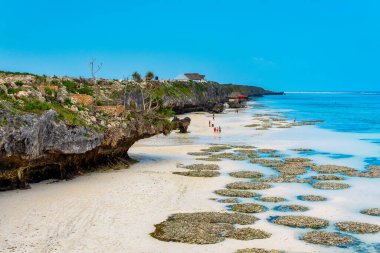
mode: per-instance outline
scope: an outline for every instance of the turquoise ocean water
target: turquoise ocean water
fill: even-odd
[[[366,133],[380,133],[380,92],[359,92],[355,93],[351,92],[327,92],[303,93],[288,93],[282,96],[265,96],[256,100],[271,108],[282,112],[291,119],[304,120],[325,120],[317,126],[341,132]]]
[[[282,96],[267,96],[256,99],[260,106],[268,107],[268,109],[278,111],[285,115],[291,120],[296,119],[297,121],[304,120],[324,120],[316,126],[338,132],[351,133],[357,138],[363,141],[369,142],[380,145],[380,92],[300,92],[298,93],[288,93]],[[380,153],[379,156],[369,157],[364,158],[364,162],[369,165],[380,165]],[[342,158],[346,155],[338,155],[337,158]]]

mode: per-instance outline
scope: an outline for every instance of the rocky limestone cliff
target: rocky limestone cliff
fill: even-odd
[[[202,83],[194,83],[190,84],[185,82],[179,84],[185,87],[189,87],[190,92],[188,94],[184,94],[180,97],[164,96],[165,103],[168,107],[172,107],[176,113],[182,113],[198,111],[204,111],[218,113],[222,112],[224,110],[223,103],[227,101],[229,95],[237,92],[251,97],[267,95],[282,95],[284,92],[275,92],[263,89],[264,88],[254,86],[227,84],[223,85],[214,82]]]
[[[0,190],[5,190],[28,187],[28,183],[49,179],[66,179],[93,169],[100,164],[109,164],[128,159],[128,150],[138,140],[162,133],[167,135],[171,130],[173,124],[168,120],[175,113],[198,111],[222,112],[224,103],[231,92],[239,91],[251,95],[269,93],[261,88],[245,88],[241,86],[222,85],[212,82],[203,83],[185,82],[162,82],[154,81],[142,83],[103,79],[93,80],[81,78],[51,77],[20,73],[0,72]],[[182,128],[178,126],[181,131],[186,131],[183,123]],[[186,120],[186,128],[191,120]]]
[[[217,83],[212,82],[204,83],[196,83],[178,82],[178,85],[184,86],[187,91],[180,96],[172,96],[167,94],[163,96],[164,102],[167,107],[171,107],[176,113],[184,113],[198,111],[203,111],[210,112],[219,113],[223,111],[223,103],[226,101],[230,91]]]
[[[170,132],[170,125],[162,123],[153,125],[150,120],[145,120],[143,115],[135,118],[122,127],[107,129],[104,133],[100,133],[89,130],[79,126],[72,127],[68,126],[62,121],[57,120],[57,112],[50,110],[40,116],[30,117],[30,115],[19,118],[28,124],[18,129],[15,127],[10,127],[2,128],[0,132],[0,190],[6,190],[18,188],[26,188],[29,182],[37,182],[49,178],[64,179],[71,178],[82,171],[89,170],[99,164],[116,162],[121,159],[128,159],[128,149],[138,140],[162,133],[167,134]],[[151,119],[156,115],[150,115]]]
[[[263,88],[255,86],[248,85],[228,84],[223,84],[224,87],[229,90],[230,94],[232,92],[239,92],[250,97],[254,97],[266,95],[282,95],[285,93],[283,92],[278,92],[267,90]]]

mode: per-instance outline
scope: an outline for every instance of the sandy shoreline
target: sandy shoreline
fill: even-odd
[[[251,120],[251,114],[242,112],[238,114],[232,113],[217,115],[216,124],[222,126],[222,135],[214,135],[208,125],[211,115],[203,113],[193,113],[189,115],[192,120],[189,134],[181,134],[173,133],[167,137],[159,136],[140,141],[130,151],[131,157],[141,161],[128,169],[88,174],[69,181],[62,181],[50,184],[44,182],[33,184],[30,190],[0,192],[0,252],[168,252],[233,252],[238,249],[251,247],[286,250],[288,252],[351,252],[346,249],[322,247],[308,244],[297,239],[300,230],[269,224],[266,220],[274,211],[254,215],[261,219],[253,226],[272,233],[272,237],[264,240],[241,241],[229,239],[217,244],[207,245],[196,245],[159,241],[149,235],[154,229],[154,224],[164,221],[171,213],[203,211],[226,211],[224,205],[209,199],[217,196],[211,192],[217,189],[222,189],[226,184],[238,180],[224,175],[228,172],[252,168],[252,163],[224,160],[218,163],[222,168],[222,176],[214,178],[195,178],[173,175],[172,172],[181,170],[175,167],[179,163],[187,164],[196,163],[195,158],[185,153],[206,148],[208,143],[251,144],[267,148],[274,148],[284,151],[291,148],[308,146],[328,151],[339,150],[343,153],[353,152],[347,145],[357,145],[355,152],[369,156],[378,154],[377,145],[352,140],[348,143],[342,134],[334,134],[334,138],[339,140],[334,146],[322,140],[318,141],[317,135],[323,134],[328,135],[327,131],[309,127],[304,128],[304,135],[312,135],[311,140],[300,138],[296,129],[280,129],[257,132],[243,126]],[[337,214],[349,219],[351,214],[344,209],[351,208],[344,192],[338,192],[331,202],[322,204],[317,208],[313,208],[316,204],[310,203],[311,210],[305,214],[332,220]],[[309,185],[291,184],[278,184],[264,193],[269,196],[285,196],[289,194],[315,192]],[[361,203],[376,201],[380,196],[379,191],[369,191],[364,197],[353,194],[350,199]],[[334,164],[351,162],[351,166],[364,166],[361,161],[347,158],[341,161],[334,160]],[[360,192],[368,191],[368,187],[364,187],[353,178],[349,183]],[[361,221],[380,224],[376,217],[358,217]],[[327,158],[320,157],[321,162],[332,162]],[[374,180],[365,179],[370,184],[377,184]],[[361,236],[370,241],[374,240],[369,236]]]

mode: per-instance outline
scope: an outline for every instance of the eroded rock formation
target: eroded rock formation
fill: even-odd
[[[179,130],[181,134],[182,133],[187,133],[187,130],[190,124],[191,120],[189,117],[185,117],[184,119],[179,119],[179,118],[175,116],[172,121],[172,129],[175,130]]]
[[[77,126],[68,126],[63,121],[59,121],[55,111],[50,110],[39,116],[32,117],[31,115],[18,118],[26,125],[19,128],[10,126],[0,130],[0,190],[5,190],[28,187],[28,182],[37,182],[42,180],[51,178],[64,179],[71,178],[81,171],[90,170],[94,167],[100,164],[116,162],[121,159],[128,159],[128,150],[137,140],[145,138],[161,133],[168,134],[170,131],[170,124],[161,123],[157,124],[153,124],[149,121],[144,120],[142,115],[130,121],[123,127],[107,129],[104,133],[100,133]]]

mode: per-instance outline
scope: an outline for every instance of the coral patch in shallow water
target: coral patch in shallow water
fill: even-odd
[[[233,151],[238,154],[247,155],[256,154],[256,151],[255,150],[245,149],[240,149]]]
[[[309,231],[304,235],[302,239],[307,242],[315,244],[319,244],[329,246],[343,246],[354,242],[355,241],[351,238],[347,236],[341,235],[337,233],[322,231]]]
[[[274,149],[273,149],[258,149],[258,152],[265,153],[273,153],[278,151]]]
[[[322,196],[314,195],[299,195],[301,196],[297,196],[297,199],[304,201],[325,201],[328,199]]]
[[[228,231],[225,235],[225,237],[240,240],[245,240],[262,239],[270,238],[271,234],[261,230],[252,228],[240,228],[230,231]]]
[[[318,218],[306,216],[299,216],[293,215],[295,216],[283,216],[275,217],[272,221],[273,223],[286,226],[302,228],[320,228],[327,227],[330,223],[326,220]]]
[[[198,222],[176,221],[166,221],[155,225],[155,231],[150,235],[159,240],[166,241],[170,241],[194,244],[214,244],[223,241],[225,238],[221,235],[233,229],[233,226],[230,224],[216,224],[204,222]]]
[[[311,177],[315,180],[344,180],[344,178],[340,176],[334,175],[315,175],[317,176],[313,176]]]
[[[222,196],[233,197],[238,197],[247,198],[259,196],[259,194],[253,192],[242,190],[237,190],[225,189],[222,189],[214,191],[214,193]]]
[[[203,157],[199,158],[196,158],[196,160],[202,161],[206,161],[217,162],[222,161],[222,160],[218,158],[208,157]]]
[[[380,216],[380,208],[368,208],[370,209],[366,209],[361,211],[359,211],[363,214],[374,216]]]
[[[343,183],[325,182],[317,182],[312,185],[312,187],[319,189],[331,190],[340,189],[345,189],[351,187],[347,184]]]
[[[180,213],[169,216],[167,220],[159,224],[155,224],[155,231],[151,233],[154,238],[165,241],[170,241],[194,244],[213,244],[225,240],[224,235],[231,231],[235,231],[232,224],[236,224],[245,225],[252,224],[258,219],[250,215],[235,213],[202,212],[196,213]]]
[[[263,174],[259,172],[253,171],[236,171],[238,172],[233,172],[229,173],[230,176],[238,178],[259,178],[263,176]]]
[[[215,153],[213,152],[218,152],[228,149],[232,148],[231,147],[226,145],[214,145],[216,146],[212,146],[206,149],[202,149],[201,151],[206,152],[210,152]]]
[[[301,212],[309,210],[309,208],[304,206],[296,205],[279,205],[281,206],[276,206],[274,209],[274,210],[283,212],[287,212],[296,211]]]
[[[269,157],[272,158],[279,158],[284,156],[284,154],[279,154],[281,153],[277,154],[270,154]]]
[[[186,154],[194,156],[206,156],[211,154],[208,152],[189,152]]]
[[[250,182],[245,182],[241,181],[243,182],[237,182],[231,183],[226,185],[226,188],[230,189],[247,190],[261,190],[268,189],[272,187],[272,185],[264,183]]]
[[[219,170],[219,166],[215,164],[193,164],[191,165],[185,166],[186,169],[193,170]]]
[[[223,199],[218,199],[217,201],[221,203],[237,203],[239,202],[238,198],[225,198]]]
[[[240,249],[234,252],[237,253],[284,253],[283,251],[275,250],[268,250],[260,248],[247,248],[243,249]]]
[[[247,159],[241,156],[238,156],[232,153],[222,153],[220,154],[216,154],[209,157],[214,158],[221,158],[226,159],[237,160],[240,161],[238,160],[243,160]]]
[[[292,149],[292,151],[301,152],[308,152],[315,151],[313,149],[305,148],[294,148],[296,149]]]
[[[221,174],[217,171],[198,170],[190,170],[192,171],[180,172],[173,172],[173,174],[178,175],[193,177],[216,177],[220,175]]]
[[[280,197],[263,197],[259,199],[260,201],[269,202],[274,202],[274,203],[278,202],[282,202],[287,201],[287,199]]]
[[[252,203],[245,203],[243,204],[237,204],[231,205],[231,209],[234,211],[244,213],[255,213],[264,212],[266,209],[267,208],[263,206],[258,204]]]
[[[279,164],[283,162],[282,161],[274,159],[257,158],[250,161],[250,162],[254,164],[259,164],[263,166],[270,167],[274,167]]]
[[[357,222],[345,221],[343,222],[338,222],[335,224],[336,228],[342,231],[353,233],[376,233],[380,231],[380,226],[373,224]]]
[[[182,172],[173,172],[173,174],[185,176],[194,177],[216,177],[220,175],[220,173],[216,170],[219,170],[219,166],[215,164],[193,164],[183,167],[189,170],[190,171]]]
[[[380,178],[380,166],[369,166],[367,171],[348,171],[344,172],[346,176],[351,176],[372,178]]]
[[[311,159],[307,158],[299,157],[295,157],[297,158],[287,158],[283,159],[286,161],[284,162],[291,163],[307,163],[311,161]]]
[[[168,220],[176,220],[201,222],[216,223],[226,223],[233,224],[246,225],[253,224],[256,220],[257,222],[257,218],[251,215],[235,213],[221,212],[196,212],[194,213],[179,213],[169,216]]]
[[[262,182],[279,183],[309,183],[313,181],[309,179],[302,179],[298,178],[294,175],[279,175],[277,176],[273,176],[265,178],[260,178],[256,179],[256,182]]]
[[[254,149],[257,147],[250,145],[235,145],[231,147],[234,147],[232,148],[247,149]]]
[[[353,172],[357,170],[354,169],[349,167],[344,166],[330,165],[321,165],[317,166],[313,166],[312,169],[312,170],[320,173],[329,173],[331,174],[335,173],[339,173],[351,171]]]

